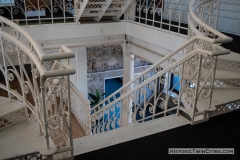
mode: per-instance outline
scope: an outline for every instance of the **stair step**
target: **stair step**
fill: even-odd
[[[212,99],[211,108],[234,101],[239,100],[240,98],[240,90],[238,89],[226,89],[214,88],[213,90],[213,94]],[[198,104],[198,106],[204,109],[205,110],[207,110],[208,106],[207,101],[203,99],[199,99]]]
[[[224,89],[218,88],[214,88],[213,91],[212,100],[210,108],[209,107],[209,101],[200,97],[198,98],[197,107],[199,111],[199,112],[206,111],[212,111],[216,110],[216,107],[220,105],[225,104],[230,102],[239,100],[240,98],[240,90],[238,89],[228,89],[230,88]],[[184,105],[187,111],[188,109],[190,113],[191,111],[192,113],[193,102],[187,99],[186,96],[187,98],[186,94],[183,94],[183,98],[185,99],[181,100],[184,102]],[[219,98],[220,97],[222,98]]]
[[[25,119],[26,119],[25,111],[25,107],[23,103],[19,101],[14,100],[10,103],[8,98],[2,97],[0,97],[0,130],[2,130],[15,124]]]
[[[240,79],[240,72],[228,70],[222,69],[217,69],[216,72],[215,79]]]
[[[20,157],[24,155],[29,155],[33,153],[39,153],[44,156],[48,156],[53,155],[56,151],[56,147],[51,139],[50,140],[50,148],[51,149],[47,150],[46,140],[44,135],[40,137],[40,133],[38,125],[34,122],[28,124],[27,125],[25,121],[23,121],[10,127],[4,130],[0,131],[0,149],[1,153],[0,155],[0,159],[12,159],[15,157]]]

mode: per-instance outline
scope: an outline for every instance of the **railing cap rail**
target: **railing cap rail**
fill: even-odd
[[[61,46],[60,51],[59,53],[49,54],[45,55],[41,47],[37,41],[33,39],[31,35],[23,28],[19,26],[19,25],[4,17],[0,16],[0,22],[2,26],[2,28],[0,28],[0,33],[6,37],[10,38],[14,43],[20,45],[22,49],[26,50],[25,51],[28,55],[34,62],[39,71],[40,75],[44,77],[51,77],[67,75],[75,74],[75,70],[66,63],[63,65],[64,67],[62,70],[46,71],[43,66],[42,63],[43,61],[47,61],[65,59],[72,58],[75,56],[73,52],[68,48],[65,46]],[[4,23],[8,25],[16,31],[23,35],[25,37],[36,52],[38,54],[31,54],[32,52],[30,48],[27,49],[27,47],[24,43],[20,41],[15,37],[11,34],[2,30],[4,27]]]
[[[212,39],[212,42],[215,43],[225,43],[232,42],[233,39],[230,37],[229,37],[215,29],[214,29],[210,26],[205,23],[195,15],[194,11],[200,6],[208,2],[213,1],[211,0],[206,0],[199,4],[197,4],[193,9],[193,6],[196,0],[192,0],[190,3],[189,8],[189,12],[192,18],[202,26],[219,37],[222,39]],[[201,33],[197,30],[193,24],[191,24],[190,18],[188,15],[188,24],[190,24],[190,27],[193,31],[194,29],[194,32],[203,37]],[[207,38],[210,39],[212,38]]]

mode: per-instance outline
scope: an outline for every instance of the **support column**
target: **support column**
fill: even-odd
[[[76,72],[75,74],[70,76],[70,80],[76,87],[84,96],[84,97],[88,99],[88,95],[87,80],[87,54],[86,47],[79,47],[71,50],[75,53],[75,57],[71,59],[70,60],[70,65],[74,68]]]
[[[81,93],[83,94],[86,99],[88,99],[88,93],[87,76],[87,48],[85,47],[79,47],[81,48],[77,48],[76,53],[76,64],[77,68],[76,66],[77,78],[77,84],[76,86]]]
[[[130,81],[134,78],[134,55],[129,53],[128,52],[126,48],[125,53],[123,53],[123,85],[124,85]],[[127,99],[127,103],[122,103],[121,114],[121,118],[122,126],[126,126],[130,123],[132,123],[132,119],[131,116],[132,111],[130,111],[132,106],[132,101],[131,96],[128,96]],[[131,84],[129,87],[129,89],[130,91],[133,87]],[[124,91],[123,89],[123,94],[127,92],[126,88]],[[124,46],[125,48],[125,45]]]

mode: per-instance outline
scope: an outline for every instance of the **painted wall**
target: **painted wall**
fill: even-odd
[[[95,93],[96,89],[98,89],[100,93],[104,93],[104,79],[107,79],[115,77],[122,77],[123,75],[123,55],[122,46],[120,45],[109,45],[107,46],[106,46],[87,47],[87,67],[88,77],[88,92],[91,93]],[[134,66],[136,67],[140,67],[149,65],[151,64],[143,60],[137,58],[134,62]],[[139,69],[135,69],[136,73],[139,73],[143,70]]]
[[[131,23],[127,23],[127,29],[126,33],[127,35],[143,41],[143,42],[147,42],[151,44],[159,46],[165,49],[170,51],[174,50],[179,47],[185,42],[186,42],[187,38],[172,34],[166,33],[168,32],[161,31],[145,26],[143,26]],[[145,45],[147,45],[146,43]]]
[[[107,45],[105,46],[99,46],[91,47],[87,47],[87,70],[88,74],[92,73],[108,71],[120,69],[123,69],[123,53],[122,46],[120,45]],[[150,65],[151,64],[138,58],[136,58],[134,65],[136,67],[148,65]]]
[[[104,93],[104,85],[105,79],[107,79],[117,77],[123,77],[123,70],[121,69],[119,70],[115,70],[102,72],[92,73],[87,75],[88,81],[88,92],[91,93],[95,93],[96,89],[98,89],[99,93]],[[144,67],[143,65],[143,67],[139,67],[134,69],[134,72],[135,74],[143,72],[149,66]]]

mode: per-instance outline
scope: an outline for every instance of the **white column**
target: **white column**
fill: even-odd
[[[127,53],[129,51],[125,50],[126,54],[123,54],[123,85],[124,85],[133,79],[134,75],[134,55]],[[132,105],[132,101],[130,97],[132,96],[129,96],[127,100],[127,103],[125,104],[122,103],[121,115],[122,119],[121,118],[122,126],[125,126],[132,122],[131,114],[131,110],[130,110]],[[125,90],[124,89],[123,94],[127,92],[127,90]],[[132,89],[133,86],[131,85],[129,89]]]
[[[75,84],[78,89],[84,96],[84,97],[88,99],[88,95],[87,74],[87,48],[85,47],[78,47],[80,48],[76,48],[76,53],[75,57],[76,63],[76,69],[75,67],[76,73],[76,84]]]

